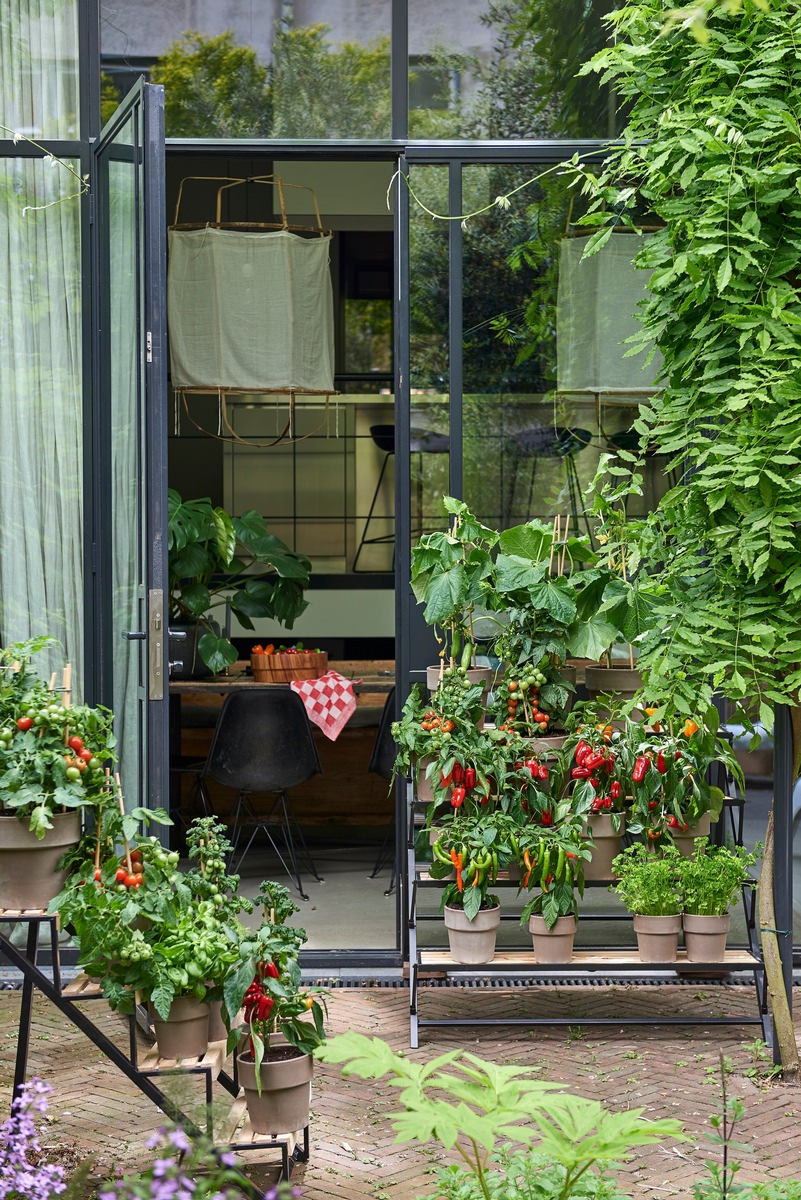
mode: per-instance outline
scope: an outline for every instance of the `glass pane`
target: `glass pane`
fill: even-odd
[[[72,176],[37,159],[0,159],[0,222],[5,250],[0,279],[0,405],[4,432],[0,444],[0,644],[46,634],[59,639],[65,649],[50,655],[49,670],[60,668],[65,660],[72,662],[74,698],[81,698],[83,681],[83,449],[79,200],[59,200],[72,192]]]
[[[580,210],[560,176],[548,176],[519,193],[526,198],[501,214],[496,208],[467,222],[463,233],[464,277],[463,328],[464,415],[463,438],[465,500],[485,523],[502,528],[537,517],[570,516],[572,528],[590,532],[584,509],[586,489],[594,476],[601,453],[634,447],[637,437],[630,429],[638,413],[634,396],[606,396],[587,390],[561,395],[557,392],[557,347],[562,368],[568,338],[560,336],[560,244]],[[476,210],[538,174],[536,167],[475,165],[463,169],[465,211]],[[631,515],[651,510],[668,485],[662,457],[650,456],[647,463],[642,497],[631,498]],[[603,328],[587,314],[607,301],[601,291],[586,308],[586,334]],[[605,356],[611,363],[618,352],[613,344],[604,344]],[[626,348],[618,349],[621,362]]]
[[[35,139],[73,139],[79,137],[78,46],[78,0],[62,0],[54,5],[51,0],[3,0],[0,10],[0,62],[4,65],[0,77],[0,110],[4,127]]]
[[[143,478],[142,432],[143,428],[138,321],[141,281],[137,232],[140,198],[134,151],[136,129],[135,116],[128,118],[108,154],[108,277],[103,281],[109,295],[108,376],[106,399],[110,409],[111,499],[111,539],[115,549],[112,572],[112,609],[114,616],[113,667],[113,707],[121,760],[125,763],[125,792],[133,804],[139,795],[144,773],[146,747],[141,710],[145,695],[144,658],[141,642],[122,639],[122,632],[146,630],[141,489]]]
[[[422,533],[447,526],[447,518],[442,509],[441,498],[449,493],[450,434],[449,419],[449,255],[447,222],[433,221],[412,198],[410,209],[410,318],[411,450],[410,473],[411,538],[414,543]],[[409,179],[414,196],[434,212],[448,211],[448,176],[447,167],[411,168]]]
[[[448,20],[442,8],[422,0],[409,0],[409,50],[410,136],[420,138],[585,138],[614,136],[620,129],[621,118],[612,89],[600,85],[596,76],[576,78],[580,66],[608,41],[603,16],[621,5],[614,0],[543,0],[527,5],[486,0],[459,6],[458,20]]]
[[[124,95],[133,67],[155,63],[151,80],[165,85],[166,136],[218,138],[254,137],[315,139],[386,138],[390,136],[390,54],[391,0],[374,0],[368,5],[324,5],[298,2],[289,7],[276,2],[253,5],[207,5],[189,22],[185,5],[148,6],[147,21],[137,0],[119,0],[102,24],[102,58],[106,87]],[[293,20],[286,19],[287,7],[293,9]],[[186,33],[189,24],[199,32]]]

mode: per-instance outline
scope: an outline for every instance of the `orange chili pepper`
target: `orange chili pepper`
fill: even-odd
[[[456,879],[457,889],[461,894],[464,889],[462,875],[462,870],[463,856],[456,853],[455,849],[451,849],[451,860],[454,864],[456,872]]]
[[[687,720],[685,723],[683,732],[686,737],[691,737],[698,731],[699,727],[693,720]]]
[[[266,654],[275,654],[275,649],[274,644],[271,643],[266,646],[264,652]]]

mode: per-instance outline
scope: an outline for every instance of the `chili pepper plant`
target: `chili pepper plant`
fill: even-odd
[[[707,782],[707,772],[713,762],[720,761],[739,787],[744,787],[742,771],[728,742],[719,735],[719,716],[714,706],[710,706],[699,724],[692,720],[666,721],[657,710],[650,710],[648,722],[630,722],[627,729],[630,751],[634,759],[631,773],[633,804],[628,829],[633,833],[644,832],[649,842],[656,843],[689,830],[707,812],[715,822],[719,816],[724,798],[723,790]]]
[[[552,929],[560,916],[578,916],[577,896],[584,896],[584,861],[591,857],[591,846],[581,835],[581,820],[570,813],[570,802],[564,802],[557,814],[557,824],[547,829],[530,824],[517,834],[517,852],[521,870],[520,891],[536,888],[536,892],[525,905],[521,914],[521,925],[526,926],[531,915],[541,914],[548,929]]]
[[[228,1050],[234,1051],[243,1037],[243,1028],[232,1025],[241,1009],[244,1014],[244,1031],[255,1062],[257,1086],[261,1094],[260,1065],[271,1052],[271,1038],[278,1033],[303,1054],[311,1054],[324,1040],[325,991],[318,988],[302,988],[298,952],[307,939],[306,931],[285,923],[299,910],[292,900],[288,889],[276,883],[264,882],[261,886],[262,921],[257,929],[245,935],[240,945],[238,966],[225,981],[223,1015],[229,1026]]]
[[[0,810],[6,815],[17,815],[40,840],[53,825],[52,816],[67,810],[94,808],[101,804],[106,786],[106,768],[114,765],[116,740],[112,728],[112,713],[99,706],[64,704],[52,678],[50,687],[37,675],[32,664],[33,657],[55,641],[46,637],[14,644],[0,651]]]
[[[480,910],[499,906],[498,897],[490,893],[490,889],[496,882],[499,868],[507,865],[513,857],[512,843],[517,825],[511,816],[502,812],[468,814],[456,813],[433,846],[434,860],[431,869],[432,878],[445,878],[453,871],[457,877],[442,892],[440,907],[462,908],[468,920],[473,920]]]
[[[569,774],[572,785],[573,812],[586,819],[596,813],[610,816],[613,831],[620,833],[624,817],[631,802],[631,774],[633,758],[629,733],[630,719],[614,709],[610,712],[604,704],[602,713],[596,703],[583,703],[570,718],[574,727],[565,742],[563,752],[571,764]]]

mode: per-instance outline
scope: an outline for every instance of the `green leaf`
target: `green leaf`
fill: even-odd
[[[426,579],[419,588],[413,584],[413,589],[418,600],[423,600],[425,604],[424,616],[427,623],[431,625],[445,625],[465,601],[468,591],[468,578],[465,570],[460,562],[446,570]]]
[[[210,669],[213,673],[217,673],[233,665],[237,658],[237,651],[230,641],[211,632],[206,632],[198,641],[198,651],[202,660]]]

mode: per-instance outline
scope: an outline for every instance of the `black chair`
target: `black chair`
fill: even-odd
[[[380,720],[367,771],[376,774],[387,780],[391,780],[397,751],[397,747],[392,737],[391,726],[395,717],[395,688],[393,687],[387,696]],[[392,869],[389,885],[384,894],[389,896],[394,889],[396,881],[396,862],[394,842],[395,824],[394,819],[388,827],[369,879],[375,878],[388,862],[392,862]]]
[[[208,812],[209,806],[203,782],[210,780],[237,791],[231,829],[232,863],[236,856],[243,829],[253,827],[248,842],[238,859],[234,873],[238,875],[242,862],[260,830],[265,834],[287,875],[291,876],[303,900],[309,899],[302,886],[298,852],[304,865],[317,881],[322,882],[312,860],[286,793],[322,771],[316,746],[303,703],[291,689],[273,687],[230,692],[223,704],[206,761],[199,774],[199,786]],[[267,813],[258,812],[250,799],[253,792],[271,792],[276,795]],[[280,837],[281,849],[273,834]]]
[[[387,466],[391,457],[395,455],[395,425],[380,425],[370,426],[370,435],[377,448],[383,452],[385,456],[377,480],[369,510],[351,569],[355,573],[359,572],[358,562],[365,545],[394,544],[395,539],[394,526],[394,515],[390,519],[393,524],[393,532],[376,536],[367,536],[378,500]],[[394,571],[394,553],[393,551],[392,571]]]

